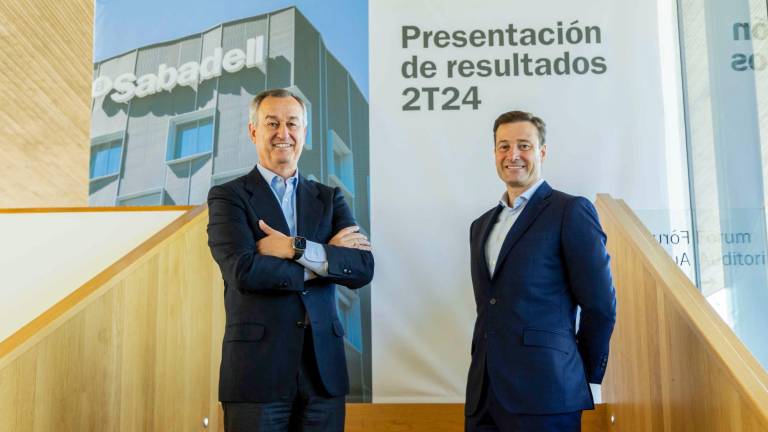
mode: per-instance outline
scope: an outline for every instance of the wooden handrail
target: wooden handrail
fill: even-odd
[[[0,344],[0,396],[4,430],[183,430],[198,430],[205,417],[209,419],[211,431],[218,432],[217,385],[224,327],[223,288],[222,278],[207,246],[207,207],[202,205],[185,213]]]
[[[61,300],[8,337],[0,342],[0,363],[7,361],[4,357],[33,337],[37,333],[48,326],[60,317],[76,306],[112,278],[128,267],[147,252],[161,243],[180,228],[203,213],[207,208],[207,204],[194,207],[187,206],[165,207],[162,210],[182,210],[187,209],[187,211],[161,230],[78,288]],[[152,211],[150,207],[124,207],[130,211]],[[87,212],[92,208],[84,208]]]
[[[718,422],[697,411],[704,406],[717,406],[717,416],[739,418],[743,425],[761,424],[768,428],[768,374],[731,329],[727,325],[626,204],[601,193],[597,200],[597,207],[609,239],[608,243],[616,285],[618,304],[617,330],[612,341],[612,357],[603,387],[603,399],[619,413],[618,430],[718,430]],[[737,403],[727,397],[734,392],[739,395]],[[695,427],[678,429],[686,424],[693,425],[702,422]]]
[[[196,207],[194,206],[111,206],[109,207],[61,207],[39,208],[0,208],[0,214],[35,213],[60,213],[81,212],[85,213],[94,212],[146,212],[169,211],[188,211]]]

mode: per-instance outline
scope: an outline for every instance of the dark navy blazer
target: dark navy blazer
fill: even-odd
[[[298,262],[257,254],[256,242],[266,235],[257,226],[261,218],[271,227],[289,235],[289,229],[277,200],[264,178],[255,168],[247,175],[212,188],[208,196],[209,216],[208,243],[215,261],[219,264],[224,282],[226,326],[222,349],[219,389],[219,400],[226,402],[272,402],[288,397],[291,384],[295,384],[303,344],[305,317],[310,323],[319,371],[326,390],[334,397],[348,393],[349,387],[343,338],[344,330],[336,311],[335,283],[355,289],[367,284],[372,280],[374,266],[373,255],[368,251],[332,246],[326,244],[340,229],[357,224],[340,191],[299,176],[296,200],[297,234],[324,246],[328,262],[328,275],[304,282],[304,268]]]
[[[607,365],[609,342],[615,321],[615,296],[606,248],[606,240],[593,205],[585,198],[571,196],[553,189],[544,181],[530,199],[503,242],[493,276],[489,274],[485,253],[485,244],[502,208],[499,204],[473,222],[470,229],[471,269],[477,312],[471,350],[472,360],[468,376],[466,414],[471,416],[477,410],[485,375],[497,398],[508,412],[530,414],[554,414],[593,408],[593,401],[588,382],[600,384]],[[577,305],[581,307],[578,333],[575,328]]]

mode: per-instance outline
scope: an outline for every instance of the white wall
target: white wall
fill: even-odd
[[[180,215],[184,211],[167,211],[123,212],[81,212],[0,214],[0,341],[6,338],[129,252]]]

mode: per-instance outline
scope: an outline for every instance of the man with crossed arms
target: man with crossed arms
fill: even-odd
[[[249,136],[256,146],[259,162],[249,174],[213,188],[209,191],[209,246],[223,276],[226,318],[220,374],[219,397],[224,407],[226,432],[255,431],[276,431],[334,432],[344,430],[345,396],[349,389],[343,342],[344,329],[337,316],[335,283],[354,289],[369,284],[373,275],[374,263],[369,240],[360,232],[339,188],[332,188],[300,176],[297,168],[307,132],[307,112],[302,100],[287,90],[277,89],[263,92],[254,98],[250,106]]]

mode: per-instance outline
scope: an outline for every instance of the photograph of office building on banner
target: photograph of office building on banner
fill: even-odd
[[[298,171],[306,177],[341,188],[362,229],[370,235],[368,102],[346,69],[326,48],[321,35],[296,6],[252,17],[225,23],[198,34],[139,48],[94,64],[89,201],[91,206],[195,205],[204,203],[211,186],[223,183],[248,173],[258,160],[255,147],[248,137],[248,106],[254,95],[268,88],[286,88],[299,95],[306,101],[310,123]],[[354,291],[339,286],[337,298],[339,313],[346,330],[345,342],[351,387],[349,401],[371,401],[370,298],[369,287]]]

